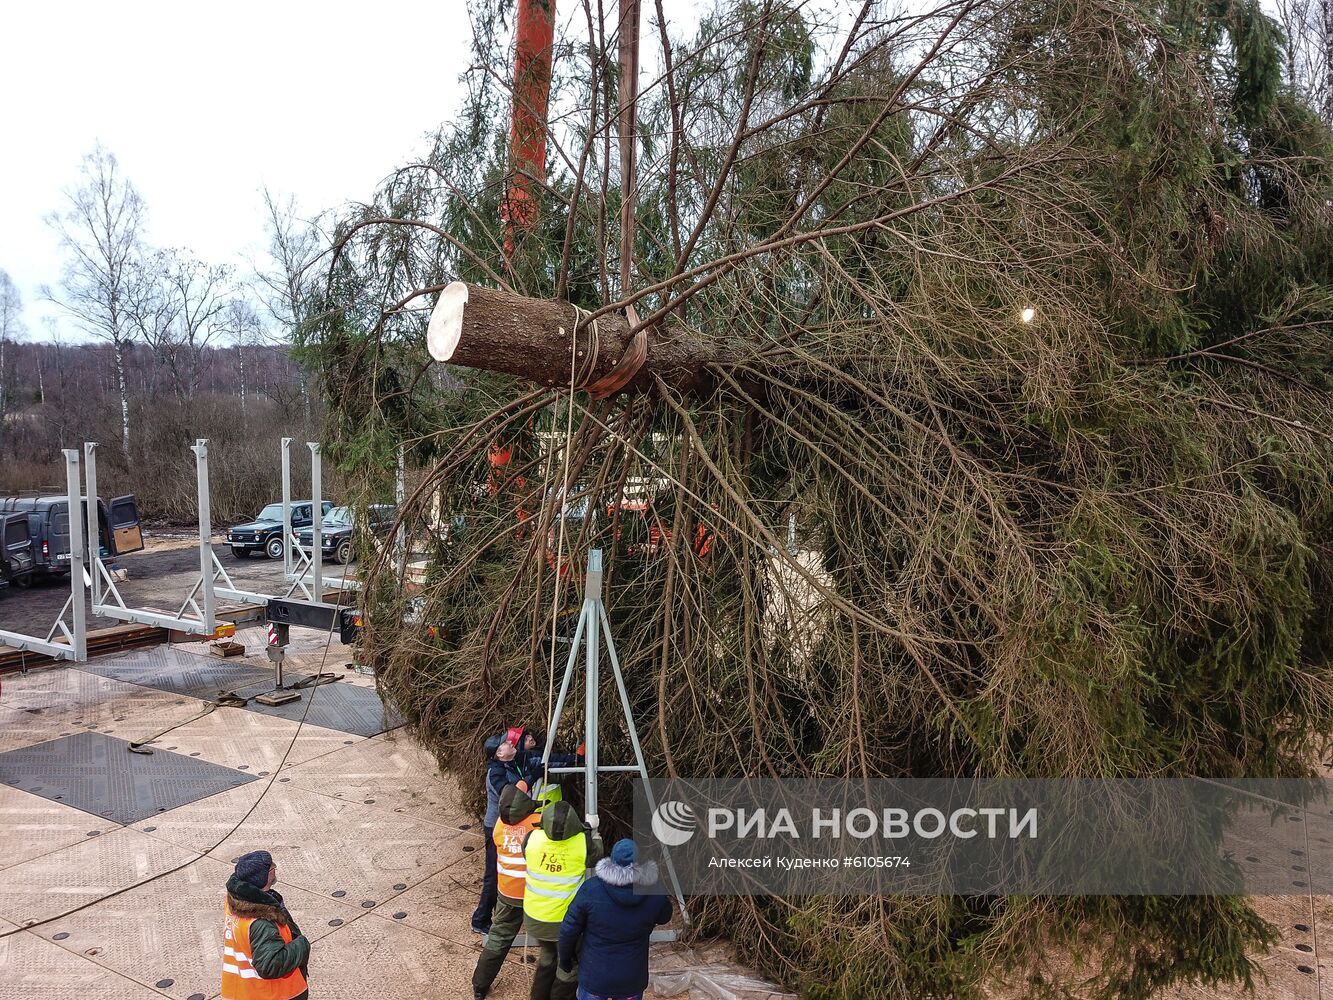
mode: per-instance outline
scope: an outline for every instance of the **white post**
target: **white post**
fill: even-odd
[[[650,812],[655,813],[657,806],[641,744],[611,631],[609,620],[604,605],[599,608],[600,626],[605,634],[608,654],[611,662],[621,704],[635,756],[636,766],[643,784],[646,803]],[[664,848],[663,853],[669,877],[679,904],[685,925],[690,926],[690,917],[686,908],[683,894],[670,852]]]
[[[602,554],[600,548],[589,551],[587,581],[585,589],[584,612],[589,619],[585,634],[586,649],[585,690],[585,802],[587,815],[592,816],[597,814],[598,736],[598,712],[600,633],[598,615],[601,602],[602,570]],[[547,740],[554,739],[554,733],[550,733]]]
[[[72,612],[74,629],[74,662],[84,662],[87,658],[85,605],[84,561],[83,556],[84,536],[80,506],[80,464],[78,449],[63,449],[66,463],[67,481],[67,506],[69,526],[71,593]]]
[[[323,603],[324,587],[322,577],[322,470],[320,446],[319,442],[307,442],[311,453],[312,517],[312,549],[310,557],[313,578],[312,599],[318,602]]]
[[[102,580],[98,567],[101,546],[100,519],[97,508],[98,487],[95,452],[97,442],[84,442],[84,477],[86,482],[87,494],[84,507],[87,512],[87,523],[89,527],[89,569],[90,573],[92,605],[96,607],[102,604],[101,592]]]
[[[216,632],[213,557],[211,537],[211,515],[207,439],[198,439],[192,449],[196,455],[197,477],[199,544],[199,553],[203,599],[203,624],[210,634]]]
[[[290,447],[292,439],[284,436],[281,441],[282,502],[283,518],[283,545],[284,579],[289,578],[292,572],[291,544],[292,540],[290,475]]]

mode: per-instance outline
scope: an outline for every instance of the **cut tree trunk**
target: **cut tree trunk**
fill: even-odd
[[[609,384],[617,391],[642,392],[655,386],[655,376],[680,393],[697,394],[709,392],[713,382],[708,367],[726,361],[720,346],[700,339],[684,330],[650,332],[640,345],[632,345],[631,324],[624,314],[606,314],[589,324],[577,308],[568,302],[531,298],[455,281],[443,290],[429,320],[428,347],[434,360],[476,369],[507,373],[545,385],[569,387],[572,365],[575,385],[603,396]],[[642,363],[635,368],[635,355],[642,356]],[[628,351],[631,357],[621,366]]]

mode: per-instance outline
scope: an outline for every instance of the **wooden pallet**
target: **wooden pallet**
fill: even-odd
[[[136,623],[130,623],[87,632],[87,649],[89,658],[116,653],[125,650],[157,645],[168,642],[207,641],[204,637]],[[41,654],[0,646],[0,674],[61,662],[66,662]],[[263,621],[264,608],[256,605],[247,605],[236,608],[220,609],[216,612],[217,620],[239,623]]]

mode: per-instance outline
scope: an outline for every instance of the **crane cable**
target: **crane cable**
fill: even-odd
[[[568,482],[572,445],[572,417],[574,406],[574,394],[579,381],[577,367],[579,326],[587,312],[575,305],[575,318],[571,340],[569,390],[566,403],[566,422],[562,452],[562,473],[560,495],[559,522],[556,537],[556,547],[553,571],[555,576],[552,597],[550,654],[548,665],[547,719],[552,730],[555,726],[554,709],[555,694],[554,689],[559,603],[562,582],[561,569],[565,545],[566,513],[570,486]],[[549,783],[549,755],[555,739],[554,731],[546,733],[546,751],[543,756],[543,786]],[[595,364],[599,338],[596,318],[592,322],[592,359]],[[551,455],[548,451],[548,469]],[[591,505],[591,497],[586,502]]]

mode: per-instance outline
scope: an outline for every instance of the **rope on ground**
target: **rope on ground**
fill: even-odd
[[[129,743],[128,752],[151,756],[154,752],[150,745],[174,730],[204,718],[220,707],[245,707],[251,699],[230,691],[219,691],[213,699],[207,702],[205,708],[198,714],[155,733],[146,739]],[[286,686],[287,689],[305,689],[335,682],[339,679],[337,675],[329,672],[321,672],[303,677],[295,683]]]
[[[53,923],[176,873],[208,856],[235,833],[250,817],[264,800],[285,765],[300,735],[314,699],[314,692],[321,684],[315,684],[312,688],[294,732],[280,760],[269,776],[260,795],[235,824],[218,840],[201,852],[181,863],[158,874],[104,894],[94,899],[52,916],[30,922],[0,933],[0,940],[16,934]],[[336,621],[331,624],[326,636],[323,659],[327,659]],[[347,564],[343,564],[342,579],[346,580]],[[316,587],[320,586],[320,581],[316,581]],[[209,714],[210,709],[201,714]]]
[[[151,756],[154,752],[149,745],[176,729],[194,722],[207,716],[220,706],[221,702],[215,700],[207,703],[202,711],[196,715],[157,732],[145,739],[137,742],[129,742],[128,752]],[[224,696],[237,697],[229,692],[219,692],[219,698]],[[243,704],[248,700],[244,699],[240,702]]]

